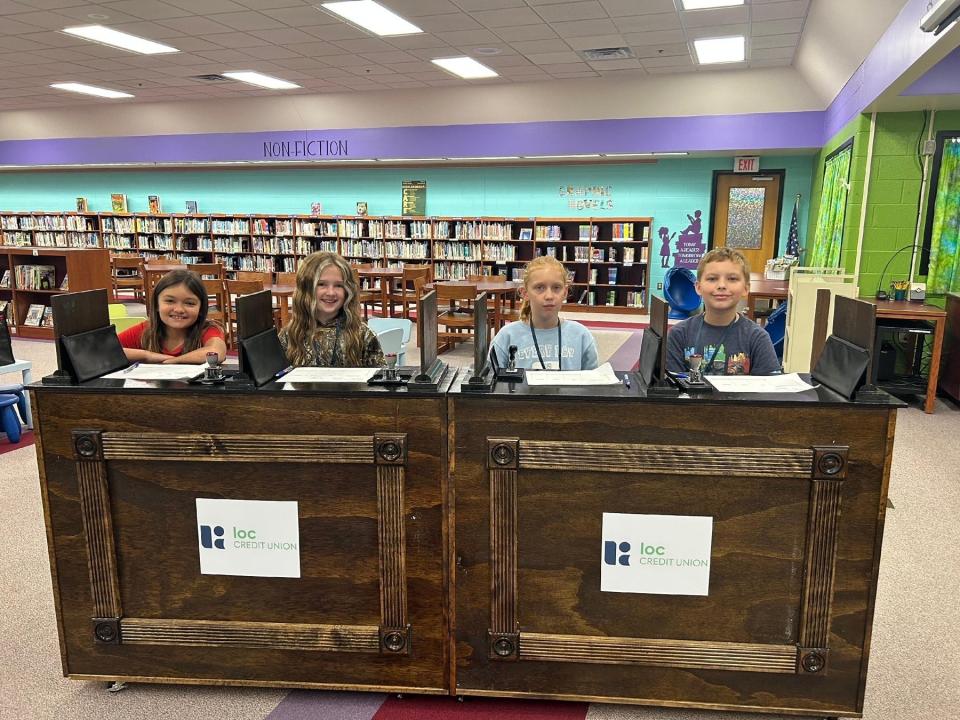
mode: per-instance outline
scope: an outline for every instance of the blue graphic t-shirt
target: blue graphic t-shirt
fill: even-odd
[[[688,372],[688,359],[692,354],[702,355],[701,373],[706,374],[737,374],[770,375],[782,372],[780,362],[777,358],[769,334],[750,319],[738,315],[733,324],[726,326],[715,326],[705,322],[703,314],[688,319],[671,328],[668,335],[668,346],[667,369],[672,372]]]

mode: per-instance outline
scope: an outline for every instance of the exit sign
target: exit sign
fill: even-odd
[[[758,172],[760,160],[759,156],[746,156],[742,157],[734,157],[734,172],[743,173],[749,173]]]

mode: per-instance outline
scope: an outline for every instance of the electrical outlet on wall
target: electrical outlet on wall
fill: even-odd
[[[935,154],[936,150],[936,140],[927,140],[923,142],[922,154],[926,156],[931,156]]]
[[[663,288],[663,284],[662,282],[658,282],[657,285],[657,290],[662,290]]]

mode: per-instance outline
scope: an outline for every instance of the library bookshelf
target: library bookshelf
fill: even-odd
[[[31,309],[41,306],[46,309],[50,308],[52,297],[63,292],[105,288],[109,291],[111,286],[108,250],[103,248],[68,248],[1,246],[0,251],[0,297],[0,302],[6,301],[8,322],[20,338],[53,339],[53,328],[49,326],[38,326],[27,322]],[[52,270],[38,270],[38,268],[52,268]],[[68,286],[63,282],[68,277]]]
[[[649,246],[653,217],[577,218],[549,217],[430,217],[215,214],[148,214],[52,212],[0,212],[0,246],[37,246],[53,248],[104,248],[116,253],[138,253],[147,259],[164,256],[186,263],[222,262],[228,274],[243,270],[295,272],[300,258],[319,250],[336,251],[354,263],[400,268],[404,263],[433,264],[436,280],[465,279],[472,274],[503,275],[519,281],[524,265],[538,255],[553,255],[566,266],[571,283],[567,304],[585,310],[616,307],[621,312],[646,312],[649,283]]]

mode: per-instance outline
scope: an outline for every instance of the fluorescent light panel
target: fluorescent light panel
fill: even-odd
[[[293,89],[301,87],[294,83],[259,73],[250,71],[237,71],[235,72],[226,72],[220,73],[224,76],[238,81],[257,86],[270,89]]]
[[[436,162],[446,160],[442,157],[436,157],[434,158],[376,158],[376,162],[408,162],[406,163],[415,162]]]
[[[525,159],[532,159],[536,160],[543,159],[560,159],[593,158],[602,156],[598,153],[591,154],[572,154],[550,155],[524,156]]]
[[[520,156],[478,156],[476,157],[449,157],[444,159],[452,161],[485,161],[508,160],[522,159]]]
[[[699,64],[708,64],[742,62],[745,58],[745,40],[744,36],[700,39],[694,41],[695,48]]]
[[[735,6],[739,6],[744,4],[744,0],[682,0],[683,10],[699,10]]]
[[[55,83],[50,85],[50,87],[62,90],[101,97],[110,99],[127,98],[134,97],[134,95],[122,92],[79,83]]]
[[[423,30],[373,0],[347,0],[349,1],[323,3],[322,7],[352,23],[379,36],[395,36],[422,33]]]
[[[499,73],[469,57],[465,57],[442,58],[430,60],[431,62],[451,73],[465,79],[475,79],[497,77]]]
[[[176,48],[99,25],[90,25],[65,28],[63,32],[79,37],[122,49],[143,54],[158,54],[180,52]]]

